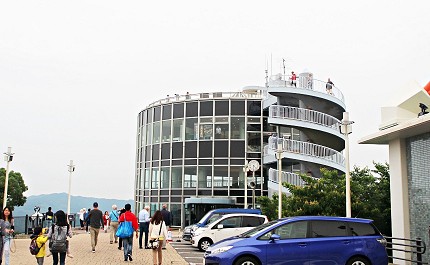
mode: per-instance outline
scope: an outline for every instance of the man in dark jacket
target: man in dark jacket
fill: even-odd
[[[167,205],[165,204],[163,204],[161,212],[163,217],[164,223],[165,221],[166,226],[170,232],[170,228],[172,221],[172,216],[171,212],[167,210]],[[167,240],[166,238],[164,241],[163,239],[163,247],[161,248],[165,249]]]
[[[91,210],[88,216],[89,222],[91,238],[92,252],[95,253],[95,248],[97,244],[100,227],[103,227],[103,214],[98,208],[98,203],[94,201],[93,206],[93,210]]]

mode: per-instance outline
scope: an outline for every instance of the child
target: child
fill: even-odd
[[[32,239],[37,237],[36,241],[37,245],[40,249],[38,253],[35,255],[36,259],[38,265],[43,265],[44,261],[45,251],[45,243],[47,242],[48,238],[48,237],[43,235],[43,233],[45,229],[41,229],[43,228],[39,226],[39,227],[34,228],[34,232],[32,236],[30,238]]]

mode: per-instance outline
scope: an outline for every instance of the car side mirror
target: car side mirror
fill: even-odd
[[[219,229],[223,229],[224,225],[223,227],[223,224],[218,224],[217,227]]]
[[[273,243],[275,240],[279,240],[281,238],[280,235],[276,234],[272,234],[270,237],[270,239]]]

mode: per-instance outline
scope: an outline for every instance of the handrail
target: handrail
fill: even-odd
[[[167,95],[167,97],[163,99],[158,100],[149,104],[147,108],[163,104],[193,100],[206,99],[213,98],[211,99],[220,98],[249,98],[262,99],[263,95],[260,89],[257,93],[241,92],[220,92],[200,93],[190,94],[188,93],[184,95],[175,94],[174,96]]]
[[[416,254],[416,260],[412,259],[408,259],[392,256],[394,255],[388,255],[389,258],[396,259],[413,262],[418,264],[419,265],[430,264],[422,261],[422,254],[424,254],[426,250],[426,245],[424,241],[420,238],[415,239],[399,238],[383,236],[387,240],[387,244],[386,249],[389,250],[402,252]],[[412,250],[394,248],[393,246],[404,246],[412,248],[410,249]],[[398,240],[410,242],[409,244],[406,243],[392,242],[392,240]],[[412,242],[414,242],[417,244],[412,244]]]
[[[339,126],[341,123],[341,121],[334,117],[325,113],[313,110],[288,106],[273,105],[270,106],[269,115],[270,118],[274,118],[291,119],[309,122],[324,126],[332,129],[339,132]]]
[[[281,174],[282,182],[286,182],[297,186],[302,186],[302,187],[307,183],[301,179],[300,175],[296,174],[297,173],[287,172],[281,171]],[[268,178],[270,182],[271,181],[275,183],[279,183],[278,180],[278,170],[271,168],[270,167],[268,174],[269,174]]]
[[[299,89],[303,89],[312,90],[321,93],[328,94],[344,102],[344,96],[340,89],[333,85],[331,90],[326,89],[327,82],[320,80],[307,76],[297,76],[296,86],[291,84],[291,75],[285,75],[280,74],[272,76],[272,77],[268,84],[269,87],[279,87],[277,86],[285,87],[291,87]]]
[[[270,136],[268,140],[268,148],[276,151],[278,147],[278,140],[281,145],[283,152],[296,153],[309,156],[316,157],[344,166],[345,159],[343,155],[339,152],[333,149],[320,145],[311,143],[281,138]],[[265,151],[269,151],[266,149],[265,147]]]

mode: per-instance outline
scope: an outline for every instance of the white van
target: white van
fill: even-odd
[[[194,235],[191,240],[191,242],[194,247],[198,247],[202,251],[204,251],[211,245],[226,238],[239,235],[251,229],[260,225],[268,222],[267,216],[254,214],[234,213],[236,214],[227,214],[223,216],[217,220],[211,223],[206,226],[198,228],[194,233]]]

